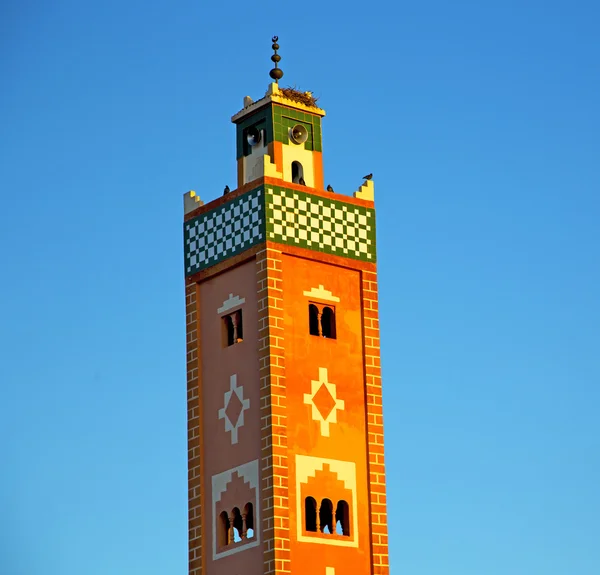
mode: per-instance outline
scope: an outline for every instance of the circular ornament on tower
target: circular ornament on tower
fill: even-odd
[[[248,128],[246,136],[248,144],[253,147],[259,144],[261,140],[261,131],[256,128],[255,126]]]
[[[306,142],[308,138],[308,131],[305,126],[301,124],[297,124],[292,128],[290,130],[290,139],[296,144],[302,144]]]

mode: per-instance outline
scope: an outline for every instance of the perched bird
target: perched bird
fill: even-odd
[[[302,178],[304,177],[300,177],[298,183],[301,185],[306,186],[305,180]]]
[[[328,192],[334,192],[334,190],[332,186],[330,185],[328,185],[326,189],[327,189]]]
[[[230,191],[230,189],[228,185],[226,185],[224,189],[223,195],[225,195],[229,193]]]
[[[367,175],[362,178],[366,180],[371,180],[373,176],[373,174],[371,173]]]

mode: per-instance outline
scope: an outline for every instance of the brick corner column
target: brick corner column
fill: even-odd
[[[285,397],[285,363],[284,352],[282,263],[281,252],[266,245],[264,249],[256,254],[259,331],[259,357],[262,460],[261,478],[262,492],[262,514],[264,545],[264,575],[291,574],[288,484],[288,469]]]
[[[384,436],[380,352],[377,276],[375,271],[363,271],[361,275],[363,324],[365,363],[368,454],[370,513],[373,575],[389,575],[388,535],[387,529],[386,492],[384,451]]]
[[[187,360],[187,400],[188,422],[188,491],[189,575],[202,575],[203,558],[202,553],[202,494],[203,486],[201,453],[202,449],[202,437],[200,407],[201,382],[200,371],[199,345],[200,339],[198,299],[199,285],[194,282],[187,282],[185,291],[186,303],[186,338]]]

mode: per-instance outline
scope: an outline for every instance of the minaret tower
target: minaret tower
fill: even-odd
[[[184,196],[184,234],[187,328],[189,527],[189,574],[197,575],[389,575],[376,264],[374,186],[369,177],[352,196],[324,190],[321,121],[325,114],[310,93],[278,87],[282,75],[277,37],[273,38],[273,80],[263,97],[255,102],[246,96],[243,109],[235,114],[238,187],[205,205],[193,191]]]

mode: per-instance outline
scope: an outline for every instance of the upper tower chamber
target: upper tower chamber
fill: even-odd
[[[244,108],[235,114],[238,187],[205,205],[193,191],[184,196],[184,237],[187,327],[189,483],[189,568],[192,575],[383,575],[388,574],[386,506],[376,264],[374,185],[369,178],[352,197],[324,190],[321,125],[324,114],[310,93],[282,88],[275,81],[259,101],[244,98]],[[276,81],[282,76],[275,38],[272,76]]]

